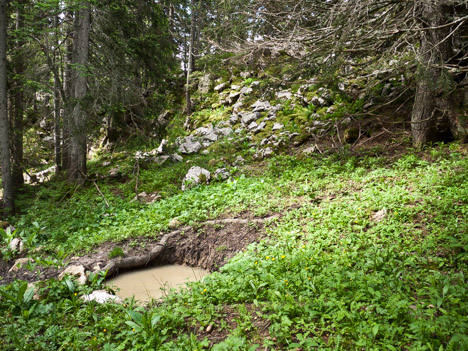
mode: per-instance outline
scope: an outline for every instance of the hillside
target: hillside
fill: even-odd
[[[2,230],[0,345],[3,350],[141,350],[308,350],[312,349],[427,350],[467,350],[467,231],[468,167],[466,143],[439,143],[420,150],[411,148],[407,99],[399,79],[369,89],[357,81],[330,88],[321,81],[293,76],[296,66],[281,61],[260,72],[247,70],[199,73],[192,82],[193,113],[183,130],[185,117],[176,106],[158,117],[170,119],[165,142],[114,144],[103,147],[96,142],[85,183],[71,184],[46,172],[35,174],[37,181],[26,185],[16,201],[23,212],[8,219],[17,230]],[[111,274],[127,268],[166,263],[177,263],[206,268],[214,273],[179,293],[169,293],[164,300],[142,305],[132,300],[116,303],[84,302],[81,297],[104,287],[104,270]],[[75,278],[56,279],[66,267],[83,265],[87,282],[81,286]],[[23,249],[8,247],[14,237],[21,239]],[[381,96],[393,96],[392,104],[379,104]],[[31,258],[16,270],[16,259]],[[195,176],[186,177],[191,168]]]

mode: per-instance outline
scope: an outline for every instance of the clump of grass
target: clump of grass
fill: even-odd
[[[122,248],[117,246],[118,247],[114,247],[110,252],[109,251],[108,258],[111,259],[119,257],[125,257],[125,253],[123,249]]]

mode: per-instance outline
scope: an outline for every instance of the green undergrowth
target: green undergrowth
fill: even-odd
[[[468,233],[468,159],[454,147],[436,147],[420,153],[410,151],[393,159],[373,156],[354,156],[346,152],[325,157],[278,156],[268,162],[261,177],[245,176],[176,194],[152,205],[105,209],[96,227],[69,232],[58,245],[77,249],[93,243],[140,235],[151,235],[167,229],[167,222],[174,217],[187,224],[219,216],[227,211],[238,212],[247,210],[259,215],[279,212],[282,216],[266,223],[267,237],[259,243],[250,245],[221,269],[179,293],[170,294],[161,304],[138,307],[129,299],[123,305],[84,303],[78,298],[92,288],[75,286],[73,282],[47,282],[42,300],[32,299],[32,292],[20,282],[0,288],[3,297],[0,301],[0,348],[7,350],[75,350],[274,350],[468,350],[468,294],[466,289]],[[51,223],[46,232],[55,235],[66,227],[55,229]],[[212,338],[204,331],[211,325],[217,336]],[[96,277],[93,284],[100,285]]]

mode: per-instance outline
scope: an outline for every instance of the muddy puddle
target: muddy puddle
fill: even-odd
[[[124,298],[135,296],[135,299],[142,301],[148,301],[152,298],[157,299],[166,295],[170,288],[182,288],[187,282],[200,280],[205,276],[209,274],[208,270],[180,265],[165,265],[121,274],[115,278],[108,280],[106,284],[116,287],[121,290],[115,292],[121,297]]]

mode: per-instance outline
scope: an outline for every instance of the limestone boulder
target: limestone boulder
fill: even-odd
[[[253,110],[253,112],[258,112],[269,111],[272,107],[270,103],[271,102],[258,100],[253,105],[252,103],[251,107]]]
[[[59,280],[63,280],[66,275],[70,275],[76,278],[77,278],[77,282],[82,285],[86,284],[87,278],[84,266],[80,265],[74,265],[67,267],[59,276]]]
[[[214,87],[214,90],[217,92],[223,91],[226,88],[227,84],[225,83],[222,83],[218,84],[218,85]]]
[[[192,136],[187,136],[189,137],[184,138],[180,144],[178,150],[180,153],[185,154],[190,154],[197,153],[202,147],[201,143],[200,143],[196,137]]]
[[[253,112],[255,113],[250,113],[242,115],[241,120],[244,125],[248,125],[253,122],[260,118],[261,117],[261,113],[257,112],[258,113]]]
[[[183,180],[181,189],[184,191],[200,184],[208,184],[211,178],[211,173],[207,170],[203,168],[196,166],[192,166],[194,167],[191,167],[186,175]]]
[[[98,290],[94,291],[90,294],[82,296],[83,301],[86,302],[96,301],[98,303],[102,304],[110,302],[113,303],[121,303],[122,299],[119,297],[115,295],[109,294],[107,291],[103,290]]]

